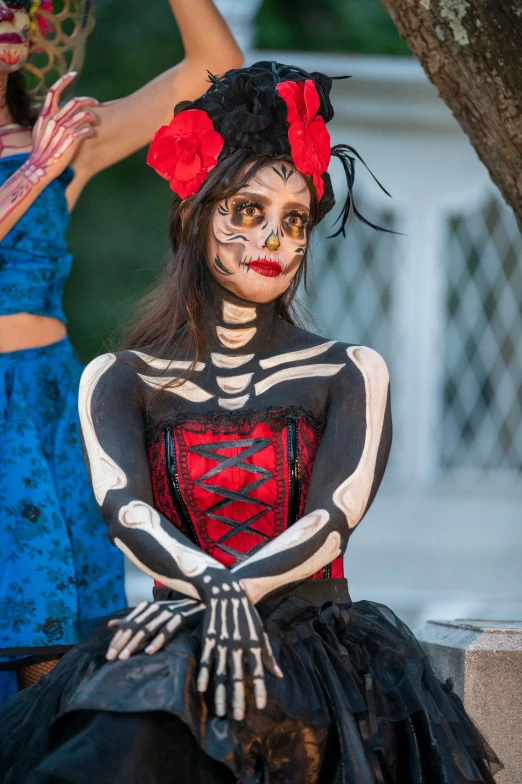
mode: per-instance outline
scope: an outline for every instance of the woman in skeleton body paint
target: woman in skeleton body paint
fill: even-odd
[[[460,701],[437,681],[412,633],[387,608],[368,602],[351,603],[342,559],[351,535],[371,504],[383,476],[391,444],[389,382],[385,361],[371,348],[328,340],[295,325],[290,306],[306,265],[311,231],[334,202],[327,170],[331,152],[345,163],[351,199],[354,151],[344,146],[331,149],[325,123],[332,115],[329,77],[274,63],[259,63],[216,80],[200,100],[180,105],[172,122],[155,135],[148,160],[176,192],[170,226],[173,257],[124,351],[99,357],[84,370],[80,394],[80,415],[86,455],[94,491],[114,544],[156,581],[155,600],[116,616],[65,657],[32,701],[32,716],[19,722],[30,695],[18,695],[0,721],[0,758],[7,759],[4,781],[24,780],[28,768],[10,750],[31,737],[35,721],[45,728],[54,721],[59,696],[61,717],[53,726],[53,748],[45,758],[42,739],[30,743],[34,781],[116,782],[135,781],[318,784],[491,782],[496,759],[466,715]],[[341,231],[351,206],[348,201],[343,209]]]
[[[111,547],[92,493],[81,452],[77,404],[78,385],[82,369],[67,338],[66,321],[61,304],[62,292],[72,261],[64,241],[69,215],[87,182],[97,173],[148,143],[157,127],[171,118],[174,105],[183,98],[195,97],[204,89],[208,67],[219,71],[241,63],[241,53],[211,0],[169,0],[185,45],[185,59],[134,94],[104,105],[91,98],[73,98],[60,107],[60,100],[76,74],[67,73],[49,90],[39,116],[26,89],[22,68],[29,68],[34,82],[33,50],[51,52],[65,41],[68,22],[75,27],[70,46],[80,46],[92,24],[91,0],[59,0],[55,21],[50,0],[0,0],[0,385],[2,404],[2,457],[0,465],[0,497],[2,504],[2,526],[0,532],[0,701],[53,667],[58,657],[84,635],[88,621],[124,605],[123,558]]]

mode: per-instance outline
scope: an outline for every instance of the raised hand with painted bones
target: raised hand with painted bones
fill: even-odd
[[[96,99],[89,97],[72,98],[60,108],[59,102],[64,92],[77,76],[76,72],[70,72],[59,79],[49,90],[42,110],[33,130],[33,148],[27,162],[22,167],[27,178],[35,182],[41,177],[51,180],[56,178],[71,162],[82,140],[95,135],[96,115],[88,109],[100,105]]]
[[[75,78],[76,73],[72,72],[60,78],[49,90],[42,110],[32,132],[32,149],[28,158],[0,189],[0,242],[35,200],[44,187],[61,174],[71,163],[83,141],[96,135],[97,118],[91,109],[98,106],[98,100],[89,97],[73,98],[60,107],[59,103],[63,93]]]

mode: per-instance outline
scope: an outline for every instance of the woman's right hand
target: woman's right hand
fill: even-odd
[[[48,91],[43,108],[33,130],[33,150],[23,167],[25,175],[34,185],[44,179],[48,181],[56,179],[72,161],[82,141],[97,134],[93,126],[97,123],[97,116],[87,109],[98,105],[98,100],[89,97],[73,98],[60,108],[59,104],[62,94],[76,76],[76,72],[70,72],[59,79]]]
[[[129,658],[132,654],[145,649],[146,654],[153,654],[160,650],[178,631],[184,618],[203,612],[205,606],[199,601],[187,598],[173,601],[151,602],[142,602],[122,619],[114,619],[108,622],[109,628],[117,629],[106,654],[106,658],[110,661],[117,659],[124,660]]]
[[[148,654],[153,654],[159,650],[181,629],[184,619],[197,614],[202,616],[203,647],[197,684],[199,693],[206,692],[211,681],[213,689],[216,715],[221,717],[227,714],[227,684],[231,681],[232,713],[234,720],[243,720],[245,713],[245,671],[249,669],[254,691],[254,699],[257,710],[266,707],[265,670],[279,678],[284,677],[273,654],[269,640],[256,609],[249,601],[240,583],[216,570],[212,583],[206,583],[203,602],[188,598],[175,601],[141,603],[124,618],[109,621],[109,627],[117,630],[111,641],[106,657],[109,661],[127,659],[133,654],[143,650]]]

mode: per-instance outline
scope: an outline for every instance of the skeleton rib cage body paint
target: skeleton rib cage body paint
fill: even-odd
[[[370,349],[328,341],[278,320],[272,303],[245,308],[251,326],[256,330],[248,340],[222,354],[216,350],[229,348],[220,335],[223,328],[242,334],[241,308],[230,293],[220,290],[222,301],[209,315],[209,349],[190,378],[178,380],[189,360],[173,348],[171,357],[157,358],[131,351],[96,359],[87,369],[82,382],[80,410],[87,457],[97,497],[114,541],[146,571],[163,584],[200,599],[196,579],[212,569],[221,570],[223,565],[208,558],[155,509],[148,454],[147,433],[173,431],[177,421],[215,419],[221,415],[255,421],[263,412],[300,410],[326,422],[315,460],[304,513],[306,524],[285,526],[287,546],[270,555],[275,545],[267,545],[232,569],[244,579],[256,580],[254,562],[264,578],[261,564],[271,560],[274,579],[279,583],[282,576],[276,563],[293,560],[284,555],[286,550],[295,550],[295,564],[282,572],[288,573],[322,547],[333,530],[340,539],[329,555],[343,552],[350,533],[360,521],[374,495],[383,474],[391,437],[388,404],[388,376],[383,360]],[[317,555],[317,568],[305,567],[288,585],[307,578],[332,561]],[[239,398],[247,398],[239,410],[230,405]],[[126,414],[114,423],[113,414],[118,408]],[[178,553],[191,549],[190,564]],[[231,360],[230,368],[224,367],[223,356]],[[251,469],[251,479],[258,475]]]
[[[212,280],[205,330],[209,345],[189,379],[178,378],[190,357],[183,352],[182,330],[177,333],[168,356],[152,357],[145,352],[130,351],[92,362],[85,372],[80,395],[80,412],[88,462],[92,475],[107,472],[104,497],[98,499],[113,541],[135,563],[158,582],[207,605],[213,635],[207,636],[207,655],[212,641],[218,673],[222,647],[233,643],[240,611],[242,634],[259,637],[263,632],[257,625],[251,635],[254,609],[248,608],[313,576],[341,557],[351,533],[370,504],[382,478],[391,442],[387,371],[383,361],[373,350],[328,341],[284,322],[276,315],[274,303],[257,304],[242,302]],[[310,470],[307,498],[301,498],[298,519],[291,498],[288,444],[283,449],[283,464],[276,464],[266,485],[280,475],[282,490],[278,497],[284,518],[260,543],[242,552],[222,541],[206,539],[200,522],[214,516],[220,525],[226,525],[228,502],[237,504],[265,479],[267,470],[260,467],[259,456],[269,449],[270,433],[257,434],[256,423],[275,420],[284,423],[286,444],[290,418],[302,429],[301,417],[325,423]],[[186,462],[183,471],[168,465],[169,451],[161,453],[159,461],[151,460],[151,444],[163,442],[193,425],[204,434],[183,452],[179,439],[172,448],[176,459]],[[206,475],[190,477],[189,451],[198,452],[205,462]],[[219,474],[228,463],[235,474],[236,488],[220,488]],[[162,481],[176,510],[169,518],[157,492]],[[257,671],[258,644],[251,640],[252,672]],[[235,522],[251,533],[257,526],[243,517]],[[108,368],[92,383],[100,362]],[[227,426],[209,435],[220,418]],[[263,511],[259,504],[250,508],[249,516]],[[231,331],[242,337],[236,341],[229,340]],[[227,432],[236,440],[227,442]]]

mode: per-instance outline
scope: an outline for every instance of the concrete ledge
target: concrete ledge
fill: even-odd
[[[468,713],[502,761],[505,767],[495,779],[500,784],[522,784],[522,622],[514,621],[457,620],[453,621],[429,621],[416,631],[416,636],[426,651],[435,673],[440,680],[452,679],[455,692],[461,697]]]

